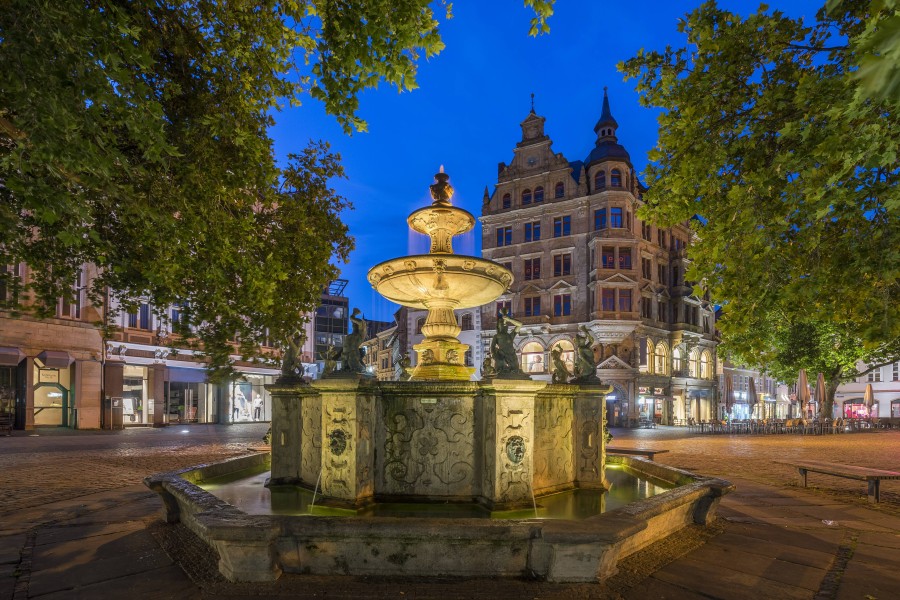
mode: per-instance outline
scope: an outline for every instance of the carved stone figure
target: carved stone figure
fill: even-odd
[[[400,370],[399,381],[408,381],[411,376],[411,360],[408,354],[404,354],[399,360]]]
[[[492,340],[490,348],[494,363],[494,367],[498,376],[502,377],[506,375],[522,375],[522,373],[514,346],[514,340],[521,323],[509,317],[508,311],[503,310],[498,317],[497,332]]]
[[[354,308],[349,319],[352,325],[352,329],[349,335],[345,336],[344,347],[342,352],[343,364],[342,370],[354,373],[364,373],[366,369],[361,357],[361,348],[367,328],[366,321],[358,308]]]
[[[457,351],[453,349],[447,351],[446,355],[446,359],[448,363],[455,364],[459,364],[459,355]]]
[[[287,339],[283,347],[281,371],[282,377],[287,378],[296,378],[302,370],[302,364],[300,358],[303,337],[303,333],[299,330],[295,330],[293,334]]]
[[[329,345],[325,352],[321,354],[321,357],[324,362],[324,370],[323,374],[333,373],[336,369],[337,359],[341,353],[341,349],[335,349],[333,345]]]
[[[576,354],[575,371],[576,381],[583,382],[598,380],[596,376],[596,368],[597,364],[594,358],[593,348],[594,340],[589,330],[583,325],[580,332],[576,336]]]
[[[568,368],[565,362],[562,358],[562,352],[561,347],[557,346],[551,350],[551,358],[553,366],[552,383],[567,383],[570,375]]]

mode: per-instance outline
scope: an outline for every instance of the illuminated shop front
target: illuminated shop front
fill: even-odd
[[[229,385],[227,393],[227,411],[223,418],[223,422],[237,423],[242,422],[271,421],[271,396],[264,386],[274,382],[275,377],[271,375],[248,373],[243,373],[240,379],[234,381]]]
[[[647,420],[665,424],[668,421],[667,416],[667,402],[668,398],[665,394],[665,389],[660,387],[649,387],[639,386],[637,402],[639,415],[640,420]]]
[[[148,386],[148,368],[143,366],[124,365],[123,369],[121,397],[122,401],[124,422],[124,426],[138,426],[152,424],[154,413],[154,402],[150,401]]]

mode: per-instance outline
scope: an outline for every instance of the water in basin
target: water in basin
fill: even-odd
[[[322,506],[320,495],[312,509],[313,492],[304,488],[289,486],[268,488],[264,485],[270,473],[264,466],[254,470],[241,471],[225,476],[205,481],[199,486],[221,499],[249,514],[266,515],[368,516],[451,518],[533,518],[577,520],[614,510],[629,503],[649,497],[675,487],[669,482],[647,478],[619,465],[606,465],[606,477],[611,487],[608,491],[594,490],[573,490],[536,498],[537,512],[532,509],[511,511],[491,512],[474,503],[377,503],[360,510],[351,510]]]

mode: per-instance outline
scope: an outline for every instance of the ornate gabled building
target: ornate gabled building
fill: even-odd
[[[617,142],[617,124],[604,91],[602,113],[595,127],[596,142],[584,161],[570,161],[552,150],[552,140],[544,133],[545,118],[531,111],[521,124],[522,138],[515,146],[512,162],[498,165],[498,179],[493,194],[485,193],[481,218],[484,257],[505,265],[516,277],[507,294],[482,309],[482,347],[486,350],[496,328],[498,310],[506,308],[522,325],[517,343],[523,370],[536,378],[551,378],[551,350],[558,345],[571,369],[576,334],[585,326],[593,335],[599,378],[615,387],[606,402],[610,424],[632,426],[651,419],[669,425],[688,419],[708,419],[716,417],[714,308],[706,301],[692,295],[692,286],[685,281],[686,247],[692,234],[687,222],[663,229],[635,217],[644,191],[625,148]]]

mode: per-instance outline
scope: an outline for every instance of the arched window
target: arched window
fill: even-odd
[[[603,189],[606,187],[606,175],[604,170],[600,171],[595,174],[594,186],[597,191]]]
[[[555,186],[555,198],[560,198],[564,197],[565,193],[565,187],[563,183],[564,182],[558,182]]]
[[[689,377],[698,378],[700,377],[700,354],[699,350],[695,349],[690,353],[689,360]]]
[[[708,351],[704,351],[700,357],[700,378],[705,379],[711,379],[711,360],[710,355]]]
[[[574,346],[572,342],[567,340],[561,340],[551,347],[551,361],[550,368],[551,372],[555,371],[555,364],[552,359],[552,350],[556,348],[560,348],[560,358],[565,364],[569,374],[574,374],[574,363],[575,357]]]
[[[622,180],[621,171],[618,169],[613,169],[611,172],[611,187],[622,187]]]
[[[461,316],[460,323],[461,330],[466,331],[470,331],[474,329],[473,322],[473,318],[472,313],[465,313]]]
[[[683,368],[682,351],[678,348],[673,349],[673,354],[672,365],[673,375],[680,376]]]
[[[540,343],[536,342],[528,342],[522,349],[521,356],[522,370],[526,373],[544,373],[546,370],[544,360],[544,349]]]
[[[668,375],[668,350],[666,345],[661,341],[656,347],[655,358],[656,359],[655,366],[655,373],[662,375]]]
[[[541,186],[537,186],[534,191],[534,202],[539,203],[543,201],[544,197],[544,188]]]
[[[526,205],[531,203],[532,199],[532,193],[530,189],[527,189],[522,192],[521,201],[522,205]]]
[[[502,208],[510,208],[511,206],[511,194],[507,193],[503,195],[502,200]]]
[[[417,336],[422,334],[422,329],[424,325],[425,321],[425,317],[421,317],[417,319],[416,324],[416,332]]]
[[[646,341],[646,362],[645,366],[646,372],[650,373],[654,373],[655,361],[655,348],[654,344],[652,340],[648,338]]]

